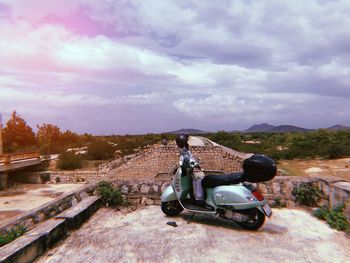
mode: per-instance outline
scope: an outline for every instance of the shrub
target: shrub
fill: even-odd
[[[57,165],[59,169],[66,170],[72,170],[81,168],[83,163],[83,158],[79,155],[74,154],[76,153],[70,152],[62,152],[59,156],[58,162]]]
[[[316,206],[317,203],[320,199],[320,195],[321,197],[320,191],[318,187],[311,183],[301,183],[300,186],[293,189],[293,193],[295,196],[297,201],[302,204],[308,206]]]
[[[93,160],[103,160],[113,158],[115,155],[115,150],[113,146],[109,143],[105,141],[99,140],[94,140],[96,141],[92,141],[88,147],[88,157]]]
[[[102,181],[98,183],[97,188],[97,192],[99,196],[100,194],[103,203],[107,206],[118,206],[123,204],[124,203],[123,199],[122,194],[119,188],[113,187],[112,183],[106,181]]]
[[[272,207],[276,208],[281,207],[286,207],[286,202],[284,200],[283,201],[281,197],[277,197],[272,201],[274,201],[272,205]]]
[[[332,228],[336,228],[338,230],[345,231],[349,231],[349,224],[343,212],[345,207],[344,205],[341,205],[333,209],[331,209],[326,207],[318,208],[314,213],[314,215],[318,218],[322,220],[325,220]]]
[[[5,234],[1,235],[0,236],[0,247],[5,245],[11,242],[17,238],[21,236],[25,233],[26,229],[24,226],[20,225],[20,226],[15,227],[6,232]]]

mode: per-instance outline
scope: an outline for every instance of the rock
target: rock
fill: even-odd
[[[87,197],[89,197],[89,195],[84,191],[85,192],[81,192],[79,195],[81,199],[83,199]]]
[[[155,202],[151,199],[146,199],[145,202],[146,205],[153,205],[154,203]]]
[[[324,195],[329,196],[330,192],[330,188],[328,184],[326,183],[322,183],[320,188],[321,190],[324,194]]]
[[[79,201],[75,198],[72,198],[71,202],[71,206],[73,206],[77,204],[78,202]]]
[[[136,184],[132,185],[131,189],[131,193],[134,193],[139,191],[138,186],[139,185]]]
[[[128,192],[129,191],[127,186],[125,185],[124,184],[121,188],[121,191],[123,194],[127,194]]]
[[[142,197],[141,200],[141,205],[153,205],[154,204],[153,200],[150,199],[145,197]]]
[[[282,186],[281,193],[287,196],[287,197],[291,195],[292,195],[293,188],[293,184],[291,182],[287,181],[283,183]]]
[[[272,185],[273,193],[278,194],[280,194],[281,191],[279,190],[281,190],[280,183],[274,182],[276,183],[272,183]]]
[[[268,192],[265,184],[260,183],[259,185],[258,183],[258,190],[263,194],[267,194]]]
[[[154,193],[158,193],[159,188],[158,185],[153,185],[152,188]]]
[[[286,206],[289,207],[295,207],[296,205],[293,201],[289,200],[286,201]]]
[[[142,185],[140,189],[140,192],[143,194],[148,194],[150,190],[150,186],[146,185]]]

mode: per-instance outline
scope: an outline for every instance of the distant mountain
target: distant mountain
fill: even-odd
[[[185,134],[194,135],[198,134],[198,135],[202,134],[206,134],[211,133],[211,132],[199,130],[197,129],[182,129],[175,131],[167,132],[167,134]]]
[[[282,133],[285,132],[303,132],[312,131],[311,129],[307,129],[290,125],[284,125],[276,126],[270,125],[266,123],[261,123],[263,124],[254,125],[249,128],[243,132],[249,133],[260,132]]]
[[[266,123],[261,123],[263,124],[258,124],[254,125],[249,128],[243,131],[248,133],[253,132],[253,133],[256,132],[267,132],[272,129],[276,127],[271,125],[270,125]]]
[[[281,125],[276,127],[275,127],[269,130],[268,132],[299,132],[305,132],[312,131],[312,129],[307,129],[295,126],[289,125]]]
[[[336,125],[332,126],[326,129],[328,130],[339,131],[339,130],[343,131],[347,131],[350,130],[350,127],[341,125]]]

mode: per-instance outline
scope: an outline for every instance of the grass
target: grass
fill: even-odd
[[[0,247],[1,247],[11,242],[17,238],[21,236],[25,233],[26,229],[24,226],[20,225],[20,226],[15,227],[11,229],[4,234],[0,235]]]
[[[317,208],[319,209],[315,210],[314,215],[318,218],[327,222],[329,226],[338,230],[343,231],[349,232],[350,230],[349,222],[347,222],[347,220],[343,212],[345,208],[344,204],[339,206],[333,209],[331,209],[327,207]]]

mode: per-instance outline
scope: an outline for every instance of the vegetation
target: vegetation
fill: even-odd
[[[345,231],[349,231],[350,229],[349,223],[348,223],[346,218],[343,212],[345,208],[344,204],[339,206],[335,208],[331,209],[326,207],[319,208],[315,210],[314,215],[318,218],[322,220],[325,220],[332,228],[336,228],[338,230]]]
[[[70,152],[63,151],[59,156],[58,162],[57,165],[59,169],[66,170],[72,170],[81,168],[83,164],[83,158],[81,155]]]
[[[102,140],[94,140],[89,144],[88,148],[88,152],[87,154],[89,159],[96,160],[104,160],[112,158],[115,156],[115,147],[110,143],[106,141]]]
[[[4,234],[0,235],[0,247],[1,247],[11,242],[17,238],[21,236],[25,233],[26,229],[24,226],[20,225],[20,226],[15,227],[11,229]]]
[[[316,206],[318,201],[320,200],[321,194],[319,188],[315,185],[311,183],[303,183],[298,187],[294,188],[292,193],[295,195],[297,201],[301,204],[308,206]]]
[[[147,134],[145,135],[123,135],[125,136],[119,135],[107,136],[106,139],[107,140],[116,144],[118,148],[116,149],[120,151],[121,156],[123,156],[135,153],[140,150],[144,149],[156,143],[162,142],[164,140],[168,140],[168,141],[176,139],[174,135],[164,134]]]
[[[100,160],[112,158],[116,151],[122,156],[133,154],[154,144],[167,140],[174,140],[176,135],[162,134],[130,135],[94,136],[87,134],[80,135],[68,130],[62,132],[57,125],[45,123],[37,126],[38,130],[36,135],[29,125],[14,111],[3,130],[4,152],[7,153],[35,150],[39,149],[42,155],[56,154],[70,148],[88,147],[88,152],[87,159]],[[243,152],[263,153],[274,159],[291,159],[300,158],[304,159],[313,158],[322,158],[329,159],[350,156],[350,131],[336,131],[320,129],[315,131],[306,132],[272,133],[232,133],[221,131],[216,133],[208,134],[208,138],[218,143]]]
[[[275,197],[271,206],[275,208],[287,207],[285,206],[287,206],[286,201],[282,200],[282,198],[280,197],[276,197],[276,199]]]
[[[3,140],[4,152],[16,152],[26,150],[24,151],[36,150],[37,141],[36,141],[35,134],[30,126],[27,125],[24,119],[19,116],[15,110],[11,116],[3,130]]]
[[[346,156],[350,156],[350,131],[335,131],[320,129],[315,131],[309,132],[281,133],[230,133],[222,131],[207,135],[208,138],[218,143],[237,150],[244,152],[263,153],[275,159],[316,158],[332,159]]]
[[[112,206],[113,207],[123,205],[124,203],[121,190],[119,188],[113,187],[112,182],[102,181],[98,183],[97,188],[97,192],[99,196],[100,194],[103,203],[108,207],[108,206]]]
[[[37,125],[38,130],[37,133],[37,139],[40,152],[42,155],[57,153],[62,151],[68,148],[75,147],[80,147],[84,144],[82,138],[78,135],[68,130],[63,133],[61,132],[59,127],[55,125],[51,124],[46,124],[40,125],[42,126]]]

